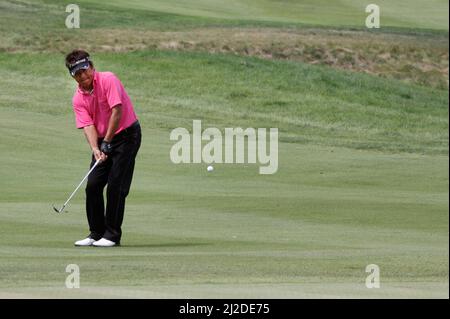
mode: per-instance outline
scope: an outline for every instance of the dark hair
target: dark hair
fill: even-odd
[[[88,52],[85,51],[80,49],[75,49],[77,50],[74,50],[68,54],[67,55],[65,59],[65,64],[68,69],[69,67],[69,66],[77,61],[90,56]],[[93,66],[93,64],[90,60],[89,63],[92,68]]]

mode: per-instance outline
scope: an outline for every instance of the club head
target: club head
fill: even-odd
[[[53,208],[55,212],[60,213],[62,212],[53,205]]]

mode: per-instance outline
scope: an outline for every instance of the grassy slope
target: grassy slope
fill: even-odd
[[[259,59],[197,53],[186,54],[171,52],[138,52],[127,54],[98,54],[94,56],[100,70],[106,68],[118,74],[128,85],[131,94],[136,100],[141,116],[149,120],[154,127],[173,128],[179,126],[190,126],[192,118],[206,119],[205,125],[222,127],[245,126],[250,122],[252,127],[278,127],[282,133],[281,141],[343,146],[361,149],[370,149],[437,154],[446,154],[448,147],[447,91],[425,88],[360,74],[339,72],[327,68],[280,61],[265,61]],[[6,89],[2,93],[3,106],[54,114],[72,114],[67,106],[71,93],[71,79],[67,77],[62,63],[63,55],[49,54],[39,56],[20,54],[11,55],[3,54],[0,58],[3,68],[0,83]],[[41,86],[49,90],[56,85],[58,89],[54,93],[58,102],[49,104],[48,97],[39,97],[34,101],[20,93],[34,85],[32,79],[53,69],[58,75],[44,77]],[[21,71],[23,64],[33,67],[27,75]]]
[[[98,68],[112,70],[120,76],[132,96],[144,128],[144,138],[125,220],[123,248],[110,250],[74,249],[71,243],[86,232],[81,191],[69,208],[69,214],[59,216],[51,213],[51,204],[63,201],[86,169],[88,153],[82,133],[74,129],[69,102],[74,86],[62,64],[62,55],[53,53],[0,54],[0,153],[0,230],[3,239],[0,249],[0,296],[106,297],[448,297],[448,92],[319,67],[281,61],[262,61],[257,59],[198,53],[147,52],[94,54]],[[204,126],[280,127],[280,169],[275,176],[259,176],[255,165],[217,165],[213,174],[207,174],[204,165],[172,165],[168,157],[171,144],[168,137],[171,128],[190,125],[193,118],[203,120]],[[117,22],[118,29],[135,22],[143,28],[153,27],[163,29],[176,23],[182,26],[234,23],[207,17],[186,17],[140,11],[141,3],[135,2],[137,11],[127,10],[119,20],[113,11],[108,11],[112,20],[95,21],[95,11],[88,21],[94,27]],[[59,32],[58,11],[49,10],[47,20],[44,14],[37,14],[39,28],[23,25],[13,35],[21,46],[21,35],[33,35],[45,41],[45,33]],[[364,288],[365,266],[371,262],[381,266],[382,289],[373,291]],[[81,265],[81,290],[73,291],[64,288],[65,268],[70,262]],[[158,2],[168,12],[175,2]],[[25,16],[23,5],[15,2]],[[146,19],[152,13],[156,20]],[[197,9],[200,16],[206,11]],[[10,22],[18,18],[12,14]]]

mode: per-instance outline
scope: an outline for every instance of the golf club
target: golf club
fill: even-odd
[[[67,200],[60,209],[56,208],[54,204],[53,207],[54,211],[58,213],[62,213],[64,209],[68,203],[80,187],[86,179],[95,168],[100,162],[102,160],[98,159],[95,163],[82,180]]]

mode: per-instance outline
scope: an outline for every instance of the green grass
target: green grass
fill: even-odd
[[[275,297],[308,297],[315,291],[319,296],[344,297],[445,297],[448,264],[447,167],[448,158],[444,156],[388,155],[342,149],[282,144],[280,151],[280,172],[273,176],[259,176],[255,166],[241,165],[217,165],[214,174],[207,174],[204,165],[175,166],[168,161],[167,152],[170,147],[167,134],[158,130],[146,128],[124,226],[123,247],[109,250],[77,249],[72,247],[72,242],[86,232],[83,211],[83,196],[77,196],[65,215],[54,215],[49,204],[65,197],[87,165],[87,152],[81,152],[85,142],[75,130],[62,130],[58,137],[51,140],[47,138],[30,154],[35,160],[27,166],[27,147],[17,147],[2,159],[2,176],[8,176],[9,185],[2,185],[2,189],[16,189],[17,195],[3,194],[1,208],[3,242],[1,246],[2,295],[18,293],[27,296],[53,296],[60,289],[59,297],[84,296],[106,297],[112,294],[117,296],[214,297],[270,296]],[[63,125],[70,126],[71,120],[64,116],[52,116],[22,111],[2,111],[2,117],[9,122],[20,116],[22,122],[39,129],[43,136],[54,135],[50,123],[56,120]],[[65,265],[76,262],[81,268],[81,294],[64,291]],[[383,290],[375,292],[364,289],[365,265],[376,262],[381,268]],[[72,141],[70,160],[61,160],[60,152],[68,140]],[[23,139],[31,144],[33,130],[28,130]],[[254,287],[253,292],[241,289]]]
[[[294,0],[279,1],[269,0],[234,0],[225,2],[217,0],[198,0],[194,1],[176,0],[155,0],[151,1],[135,0],[125,2],[120,0],[109,1],[109,4],[122,9],[137,9],[143,11],[148,11],[166,13],[204,18],[216,18],[242,20],[270,21],[281,23],[296,23],[316,25],[339,26],[349,26],[364,27],[366,15],[365,8],[368,3],[360,0],[325,1],[309,0],[298,1]],[[435,29],[448,30],[448,2],[443,0],[426,1],[422,0],[408,1],[404,0],[392,2],[392,1],[383,0],[377,2],[381,9],[383,26]],[[80,5],[96,3],[94,1],[79,1]]]
[[[273,62],[247,58],[166,52],[141,52],[132,54],[97,54],[95,60],[101,70],[107,68],[119,74],[131,94],[144,129],[144,136],[124,225],[123,247],[107,250],[72,248],[72,242],[86,234],[82,191],[77,195],[64,215],[52,214],[51,204],[63,201],[87,168],[89,153],[81,132],[74,129],[70,100],[74,85],[61,65],[61,56],[53,54],[2,54],[0,58],[2,85],[0,112],[3,122],[1,128],[0,197],[1,231],[3,235],[0,284],[2,296],[63,297],[287,297],[448,297],[448,156],[446,92],[402,84],[367,76],[326,71],[321,67],[313,67],[287,62]],[[179,126],[190,127],[193,119],[202,119],[204,126],[278,127],[280,131],[279,172],[271,176],[258,175],[258,165],[216,165],[213,174],[207,173],[204,165],[173,165],[169,159],[169,129]],[[382,289],[374,292],[364,288],[365,266],[371,262],[381,266]],[[65,265],[76,262],[81,268],[81,290],[75,293],[64,288]]]
[[[126,1],[116,0],[105,3],[89,0],[82,0],[77,2],[80,8],[81,29],[100,28],[150,29],[164,31],[190,29],[204,27],[259,27],[304,28],[304,27],[365,29],[365,21],[368,14],[365,11],[366,2],[358,0],[344,0],[331,2],[306,0],[300,1],[291,0],[282,2],[270,0],[237,0],[224,2],[207,0],[186,1],[180,0]],[[420,33],[437,34],[448,33],[448,2],[441,0],[426,1],[422,0],[392,2],[383,0],[377,4],[381,7],[381,22],[382,28],[377,31],[387,32]],[[52,31],[65,29],[64,22],[68,14],[64,11],[67,5],[55,0],[26,0],[22,1],[2,0],[0,4],[0,21],[1,31],[11,28],[22,33]],[[39,28],[32,28],[39,24]]]
[[[362,1],[243,1],[164,1],[110,1],[106,4],[79,0],[82,11],[82,30],[65,30],[65,5],[57,1],[0,1],[0,210],[0,297],[118,298],[448,298],[448,208],[448,42],[447,1],[382,1],[382,29],[375,32],[362,31],[365,15]],[[56,215],[50,205],[62,204],[88,169],[90,154],[82,132],[75,129],[71,100],[75,85],[64,67],[64,53],[76,43],[90,49],[97,69],[116,72],[129,92],[143,127],[143,139],[124,221],[122,247],[103,249],[73,247],[73,242],[88,234],[82,188],[71,202],[66,214]],[[239,164],[215,164],[213,173],[207,173],[205,164],[177,165],[170,162],[170,131],[176,127],[191,128],[193,119],[202,119],[202,127],[278,127],[280,134],[278,173],[267,176],[258,174],[259,165]],[[341,70],[341,65],[307,65],[335,50],[346,59],[370,60],[376,68]],[[81,271],[81,289],[65,289],[67,264],[78,264]],[[366,265],[378,264],[381,276],[381,289],[365,288]],[[298,61],[286,49],[312,58]],[[182,49],[163,48],[171,41]],[[258,51],[275,57],[262,60]],[[367,70],[380,76],[355,72]]]

